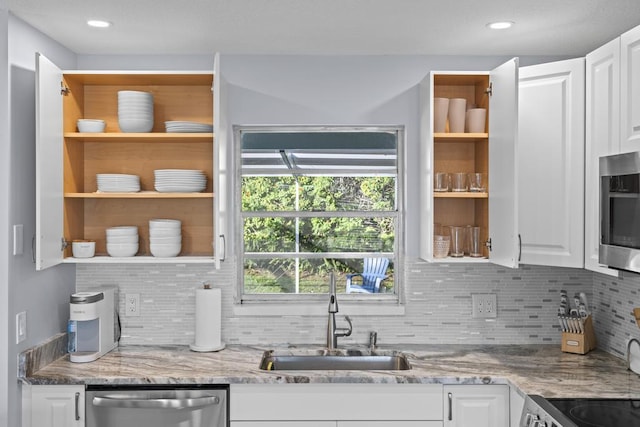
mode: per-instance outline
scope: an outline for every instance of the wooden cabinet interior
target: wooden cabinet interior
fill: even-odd
[[[76,239],[96,240],[96,255],[106,255],[105,228],[122,225],[138,225],[140,241],[139,255],[149,255],[148,220],[155,218],[169,218],[182,220],[182,255],[213,257],[213,133],[166,133],[164,121],[188,121],[211,123],[213,119],[212,73],[157,74],[64,74],[64,84],[69,90],[63,100],[64,164],[64,238],[69,242]],[[119,90],[135,90],[152,92],[154,100],[154,125],[151,133],[121,133],[118,126],[118,94]],[[207,176],[206,190],[199,193],[159,193],[154,190],[154,173],[155,169],[201,169]],[[97,193],[96,173],[117,173],[139,175],[141,193]],[[104,133],[78,133],[75,124],[79,118],[102,119],[106,124]],[[65,250],[65,257],[71,257],[70,247]]]
[[[489,166],[488,150],[489,138],[488,133],[449,133],[448,121],[445,133],[434,133],[434,172],[454,173],[458,172],[471,173],[484,173],[488,178]],[[446,226],[479,226],[481,230],[481,242],[487,241],[489,234],[489,205],[488,201],[489,193],[485,192],[434,192],[434,223]],[[489,76],[485,74],[435,74],[434,79],[434,97],[453,98],[465,98],[467,103],[467,108],[483,108],[487,110],[485,129],[488,129],[489,111],[489,95],[487,91],[489,84]],[[483,248],[483,256],[488,257],[488,248]]]

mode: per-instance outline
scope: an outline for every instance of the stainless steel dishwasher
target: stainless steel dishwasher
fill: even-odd
[[[85,405],[86,413],[86,427],[228,427],[228,386],[192,386],[184,387],[171,385],[167,386],[114,386],[103,385],[99,386],[87,386]]]

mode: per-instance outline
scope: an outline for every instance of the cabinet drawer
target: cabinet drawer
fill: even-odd
[[[277,384],[239,384],[230,386],[230,417],[231,421],[242,420],[395,420],[443,420],[442,386],[433,384]]]
[[[336,421],[265,421],[231,421],[231,427],[336,427]]]

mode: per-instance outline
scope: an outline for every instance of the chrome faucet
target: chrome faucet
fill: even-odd
[[[327,338],[327,349],[332,350],[337,348],[337,337],[347,337],[351,335],[352,331],[352,324],[349,316],[344,316],[349,325],[348,328],[336,328],[335,314],[338,313],[338,305],[334,273],[332,272],[330,276],[329,297],[328,315]]]

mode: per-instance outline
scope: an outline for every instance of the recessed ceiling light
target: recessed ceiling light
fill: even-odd
[[[500,29],[507,29],[514,25],[514,22],[508,21],[501,21],[497,22],[492,22],[487,24],[487,28],[499,30]]]
[[[88,20],[87,23],[88,26],[99,28],[106,28],[111,26],[111,23],[107,21],[99,20]]]

